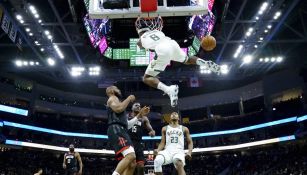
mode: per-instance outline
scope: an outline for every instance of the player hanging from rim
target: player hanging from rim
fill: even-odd
[[[133,127],[129,129],[129,134],[133,144],[136,156],[136,168],[134,172],[135,175],[144,175],[144,167],[145,159],[143,151],[144,151],[142,141],[142,134],[143,128],[147,129],[148,131],[148,135],[152,137],[156,136],[155,135],[155,132],[152,127],[149,120],[145,115],[144,117],[140,118],[137,123],[133,125]],[[135,118],[133,117],[137,116],[141,109],[141,104],[136,102],[132,106],[132,114],[131,112],[128,118],[129,120]]]
[[[71,144],[69,146],[69,152],[64,154],[63,167],[66,171],[65,175],[81,175],[82,173],[83,166],[80,154],[79,153],[74,151],[74,146],[75,145]],[[79,170],[78,172],[77,160],[79,164]]]
[[[132,175],[134,170],[136,157],[132,142],[128,134],[128,130],[137,122],[139,118],[141,118],[149,113],[149,108],[145,106],[140,111],[134,118],[128,121],[128,119],[125,111],[127,107],[130,103],[135,101],[135,96],[133,95],[128,96],[124,101],[120,101],[119,98],[121,95],[121,91],[115,86],[111,86],[106,89],[106,93],[108,97],[107,105],[108,121],[108,129],[107,131],[109,143],[113,146],[117,160],[121,160],[117,165],[117,166],[112,175]]]
[[[157,77],[158,74],[164,71],[167,65],[170,64],[170,61],[174,61],[189,65],[197,65],[206,67],[207,69],[219,74],[220,72],[220,66],[215,63],[211,61],[206,61],[198,57],[194,56],[187,56],[181,49],[177,42],[168,37],[161,31],[162,25],[158,29],[158,31],[156,27],[149,26],[147,22],[143,20],[138,19],[136,22],[136,28],[139,35],[139,39],[138,46],[147,50],[154,51],[156,55],[155,59],[150,62],[143,77],[143,82],[151,87],[161,90],[170,97],[171,102],[171,106],[174,107],[177,105],[179,88],[178,89],[178,85],[172,85],[168,86],[161,82]]]
[[[157,175],[162,175],[162,165],[166,165],[172,163],[173,163],[178,173],[178,175],[184,175],[186,174],[184,169],[185,161],[185,157],[189,159],[193,158],[191,156],[193,148],[193,144],[191,136],[188,128],[183,126],[179,124],[179,117],[178,113],[174,112],[173,112],[170,117],[170,124],[162,128],[162,134],[161,141],[159,145],[157,150],[155,150],[155,154],[157,155],[154,161],[154,165],[155,173]],[[188,147],[188,151],[185,156],[184,150],[184,135],[186,136]]]

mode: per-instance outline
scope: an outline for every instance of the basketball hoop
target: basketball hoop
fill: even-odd
[[[157,30],[161,31],[163,27],[163,20],[161,16],[157,16],[159,17],[145,17],[147,18],[142,17],[138,17],[136,21],[135,22],[135,26],[137,31],[141,29],[146,27],[150,29],[151,30]]]

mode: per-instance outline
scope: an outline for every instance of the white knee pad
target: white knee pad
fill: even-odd
[[[154,161],[154,168],[155,172],[162,172],[162,166],[164,162],[165,161],[163,156],[161,155],[157,155]]]

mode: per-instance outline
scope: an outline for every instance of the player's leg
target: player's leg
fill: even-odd
[[[131,146],[133,145],[131,140],[127,132],[121,126],[117,125],[110,125],[108,129],[108,135],[110,144],[113,146],[115,153],[117,159],[120,160],[115,170],[112,175],[122,175],[124,171],[128,168],[129,168],[130,163],[135,161],[136,158],[134,148]]]
[[[136,173],[134,174],[139,175],[144,175],[144,162],[137,162],[136,168],[135,171]]]
[[[220,72],[220,66],[215,63],[211,61],[206,61],[198,57],[194,56],[187,56],[186,53],[183,52],[180,47],[176,41],[172,40],[172,41],[170,44],[170,45],[172,49],[173,56],[172,57],[173,59],[171,60],[178,62],[180,62],[187,65],[195,65],[204,66],[208,68],[210,70],[214,72],[219,74]]]
[[[178,152],[177,150],[173,156],[172,161],[173,159],[173,163],[178,173],[178,175],[186,175],[184,168],[185,164],[185,155],[184,151],[180,151],[180,149]]]
[[[207,69],[211,70],[211,71],[219,74],[220,72],[220,66],[217,64],[211,61],[206,61],[202,59],[195,56],[189,56],[184,64],[191,65],[197,65],[207,67]]]
[[[133,148],[135,148],[136,158],[136,164],[135,175],[144,175],[144,169],[145,159],[143,146],[141,142],[135,142],[137,143],[133,143],[135,147]]]
[[[134,151],[132,153],[132,150],[129,150],[127,151],[131,153],[126,154],[123,159],[119,162],[115,170],[112,175],[124,175],[124,171],[125,172],[127,168],[129,172],[130,169],[129,167],[131,164],[131,162],[134,162],[136,157]],[[131,175],[134,173],[132,171],[132,174]],[[130,147],[130,148],[134,149],[131,147]]]
[[[135,170],[136,165],[135,161],[131,162],[130,163],[126,169],[125,170],[123,174],[124,175],[133,175]]]
[[[178,173],[178,175],[186,175],[184,168],[184,164],[181,160],[177,159],[176,159],[174,163],[176,169]]]
[[[150,64],[148,66],[146,70],[145,74],[143,78],[143,82],[151,87],[158,89],[162,91],[170,97],[171,102],[171,106],[175,106],[177,105],[178,95],[179,90],[178,85],[174,85],[168,86],[166,85],[157,78],[156,76],[165,69],[168,63],[160,60],[152,60]]]
[[[154,167],[155,175],[162,175],[163,173],[162,169],[162,165],[166,165],[172,163],[171,155],[167,150],[163,150],[162,152],[161,150],[155,158],[154,161]]]
[[[158,154],[154,160],[154,167],[155,175],[160,175],[164,174],[162,172],[162,165],[164,164],[165,160],[164,156],[159,154],[159,156]]]

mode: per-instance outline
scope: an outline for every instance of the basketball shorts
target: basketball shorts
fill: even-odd
[[[77,167],[73,167],[71,168],[67,168],[66,171],[65,175],[76,175],[74,174],[78,173],[78,168]]]
[[[188,58],[188,57],[180,47],[176,41],[172,40],[163,40],[165,41],[161,41],[155,48],[155,51],[157,55],[157,59],[151,60],[146,70],[145,74],[155,77],[156,76],[161,72],[163,72],[167,66],[168,65],[169,65],[171,61],[174,61],[184,63]]]
[[[115,152],[115,157],[117,160],[121,160],[122,159],[128,154],[132,152],[134,152],[133,145],[128,133],[128,130],[122,126],[117,124],[113,124],[108,127],[107,133],[109,142],[113,148]]]
[[[175,162],[177,159],[182,161],[184,166],[185,164],[185,154],[184,150],[166,150],[168,149],[161,151],[157,154],[160,155],[162,155],[164,157],[164,161],[163,165],[167,165],[173,163],[175,167]]]
[[[132,140],[136,156],[136,163],[141,163],[139,162],[145,163],[144,148],[144,146],[142,142],[141,141],[133,140]]]

